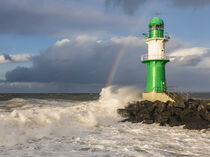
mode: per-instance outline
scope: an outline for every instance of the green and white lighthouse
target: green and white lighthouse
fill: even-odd
[[[162,19],[158,17],[154,17],[150,20],[149,25],[149,33],[145,34],[145,33],[142,34],[146,37],[145,41],[148,45],[148,53],[142,56],[141,58],[141,62],[147,65],[147,70],[148,68],[147,75],[147,79],[146,90],[144,94],[143,92],[143,99],[148,100],[156,100],[165,101],[169,100],[169,99],[166,94],[166,89],[167,91],[166,85],[165,68],[165,64],[170,61],[165,52],[165,43],[169,40],[169,36],[165,35],[164,34],[164,23]]]

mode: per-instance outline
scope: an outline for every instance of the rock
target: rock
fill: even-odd
[[[197,107],[197,111],[205,111],[207,109],[205,104],[201,104]]]
[[[146,120],[148,119],[142,121],[144,122],[142,123],[151,124],[153,123],[153,120],[148,120],[150,119]]]
[[[205,101],[190,99],[186,101],[181,103],[177,103],[171,102],[169,101],[165,103],[158,101],[153,102],[147,101],[143,101],[130,104],[125,108],[123,109],[118,109],[118,113],[123,117],[124,117],[128,118],[122,121],[128,121],[136,123],[137,122],[142,122],[148,124],[154,123],[158,123],[161,125],[168,125],[172,127],[173,126],[185,125],[184,129],[185,128],[190,129],[206,129],[210,128],[210,116],[209,107],[210,103]]]
[[[171,116],[169,119],[169,123],[168,121],[169,125],[170,126],[177,126],[181,125],[181,121],[180,116],[176,115],[173,115],[175,116]]]
[[[168,106],[172,107],[181,108],[185,108],[186,107],[184,102],[170,102]]]
[[[191,110],[196,111],[198,106],[200,105],[200,100],[196,100],[190,99],[188,101],[188,108]]]
[[[169,118],[171,114],[169,111],[164,111],[166,112],[162,112],[160,115],[162,116],[160,117],[161,123],[167,123]]]
[[[209,121],[210,121],[210,113],[208,112],[203,112],[200,114],[203,119]]]
[[[123,117],[128,117],[129,116],[129,112],[127,110],[123,109],[119,109],[117,110],[118,114],[119,114]]]
[[[209,112],[210,110],[210,103],[207,103],[206,107]]]
[[[159,104],[155,104],[157,108],[157,112],[160,113],[164,112],[167,108],[167,105],[169,105],[165,103],[161,103]]]

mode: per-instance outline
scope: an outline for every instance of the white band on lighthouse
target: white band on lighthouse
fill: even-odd
[[[165,57],[165,42],[166,42],[169,40],[165,38],[149,38],[144,41],[148,44],[148,59],[164,59]]]

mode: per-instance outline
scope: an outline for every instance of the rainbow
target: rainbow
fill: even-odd
[[[114,62],[113,66],[112,66],[106,82],[106,86],[105,84],[106,87],[110,86],[113,80],[117,70],[117,68],[124,53],[126,48],[126,44],[125,44],[121,46],[119,52],[118,52],[114,61]]]
[[[108,76],[105,86],[106,87],[110,86],[114,78],[117,71],[118,66],[123,55],[125,51],[127,46],[125,45],[127,44],[123,44],[120,48],[118,53],[117,54],[113,64],[109,73]],[[142,12],[144,13],[138,18],[140,19],[136,22],[139,24],[136,25],[136,29],[132,29],[134,30],[133,33],[140,27],[143,20],[143,18],[144,20],[149,11],[153,9],[154,3],[152,2],[152,3],[149,4],[151,5],[147,5],[149,6],[143,9],[147,11]]]

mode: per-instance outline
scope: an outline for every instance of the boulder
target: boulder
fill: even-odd
[[[165,102],[155,101],[156,102],[144,101],[136,102],[128,105],[128,106],[123,109],[118,109],[118,113],[123,117],[127,117],[124,121],[128,121],[136,123],[137,122],[142,122],[148,124],[154,123],[158,123],[161,125],[168,125],[172,127],[174,126],[185,125],[184,129],[185,128],[190,129],[206,129],[210,128],[210,103],[206,101],[202,100],[196,100],[190,99],[186,101],[181,103],[168,101],[168,102],[163,103]]]

